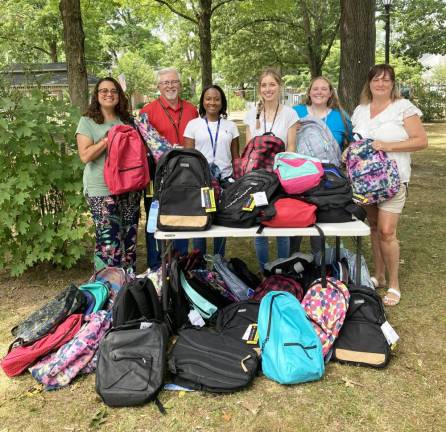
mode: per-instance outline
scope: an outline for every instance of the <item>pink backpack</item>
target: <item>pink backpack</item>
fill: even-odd
[[[114,195],[122,194],[128,192],[141,190],[145,188],[150,180],[147,156],[147,150],[138,132],[132,126],[119,124],[112,127],[108,133],[108,147],[107,154],[104,166],[104,180],[111,193]]]
[[[296,153],[288,152],[283,152],[276,155],[274,163],[274,171],[278,177],[281,184],[286,193],[291,195],[300,194],[318,185],[324,173],[321,161],[318,159]]]
[[[321,279],[317,279],[308,289],[301,303],[322,343],[324,358],[329,353],[337,336],[344,322],[349,302],[350,294],[345,284],[337,279],[327,276],[325,289],[322,285]]]
[[[89,373],[95,370],[97,362],[96,352],[100,341],[111,326],[111,314],[102,310],[96,313],[93,313],[85,317],[85,323],[74,337],[57,351],[49,354],[43,358],[33,366],[29,370],[34,378],[42,384],[43,384],[46,390],[52,390],[67,386],[79,373]]]

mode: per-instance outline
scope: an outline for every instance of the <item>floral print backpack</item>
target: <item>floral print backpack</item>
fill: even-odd
[[[400,181],[397,163],[395,160],[388,158],[386,153],[382,151],[375,151],[372,146],[373,139],[362,139],[351,143],[348,148],[346,158],[346,163],[347,173],[351,183],[354,197],[363,204],[372,204],[381,202],[390,199],[399,191],[400,185]]]

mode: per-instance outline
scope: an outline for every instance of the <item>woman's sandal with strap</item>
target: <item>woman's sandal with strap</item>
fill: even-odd
[[[389,307],[395,306],[400,302],[401,296],[401,292],[393,288],[389,288],[386,292],[386,294],[383,299],[383,302],[385,306],[391,306]],[[390,294],[392,295],[390,297],[389,293]]]

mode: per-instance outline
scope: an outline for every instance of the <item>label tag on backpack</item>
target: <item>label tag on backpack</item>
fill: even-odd
[[[154,195],[154,187],[152,179],[148,184],[146,190],[146,196],[149,197],[153,197]]]
[[[215,212],[216,210],[216,206],[214,192],[214,188],[204,187],[202,188],[201,189],[201,199],[202,207],[205,208],[205,212]]]
[[[253,211],[253,210],[255,206],[255,202],[252,193],[247,200],[242,208],[243,211],[249,211],[249,212]]]
[[[242,338],[242,339],[246,341],[247,344],[258,344],[258,341],[259,337],[257,325],[256,323],[251,323],[247,328]]]
[[[397,334],[388,321],[386,321],[381,325],[381,329],[389,345],[391,346],[395,345],[399,338],[398,334]]]
[[[146,329],[151,327],[153,323],[149,322],[142,322],[140,325],[140,329]]]
[[[268,200],[265,191],[260,191],[262,192],[257,192],[253,194],[253,197],[255,204],[256,207],[259,207],[268,205]]]

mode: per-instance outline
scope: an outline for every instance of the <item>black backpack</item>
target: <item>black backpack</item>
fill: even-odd
[[[252,300],[245,300],[228,306],[220,310],[217,317],[216,326],[216,331],[228,336],[232,337],[237,340],[248,344],[253,349],[258,348],[258,340],[256,337],[258,317],[260,302]]]
[[[199,231],[208,229],[212,222],[212,213],[206,211],[202,204],[202,188],[211,187],[211,176],[208,162],[200,151],[193,149],[172,149],[161,157],[157,165],[155,179],[155,199],[159,201],[159,209],[157,225],[160,230],[169,231]]]
[[[259,223],[260,210],[264,207],[253,207],[251,211],[242,210],[248,206],[252,194],[264,191],[269,201],[280,188],[279,180],[275,174],[262,169],[249,172],[239,179],[222,190],[217,206],[217,212],[215,216],[215,223],[218,225],[237,228],[245,228],[253,226]]]
[[[156,320],[148,320],[142,319],[129,322],[113,328],[106,333],[99,346],[96,374],[96,390],[106,404],[113,407],[139,405],[155,399],[159,409],[163,410],[157,398],[164,380],[168,331],[165,324]]]
[[[360,220],[364,220],[366,216],[366,212],[352,201],[353,194],[351,186],[346,176],[339,168],[332,164],[323,163],[324,173],[319,185],[303,193],[300,198],[307,202],[317,206],[316,217],[316,222],[322,222],[335,223],[352,221],[352,214]]]
[[[113,326],[117,327],[129,321],[141,318],[163,320],[163,315],[162,306],[155,288],[152,282],[149,278],[143,278],[141,279],[136,279],[124,285],[116,297],[113,307]]]
[[[10,330],[15,339],[9,348],[21,345],[29,345],[43,337],[52,331],[70,315],[74,313],[83,313],[87,300],[83,293],[74,284],[70,284],[66,289],[59,293],[42,307],[35,311],[27,318],[15,327]]]
[[[390,359],[391,349],[381,329],[381,325],[386,321],[386,318],[381,298],[373,289],[365,286],[357,287],[353,286],[349,286],[350,296],[349,306],[347,312],[346,317],[338,337],[334,343],[333,358],[339,362],[363,366],[368,366],[378,368],[382,368],[386,366]]]
[[[220,393],[228,393],[243,389],[251,383],[257,372],[259,363],[257,354],[250,346],[231,337],[214,331],[208,328],[188,328],[180,331],[176,342],[168,356],[168,368],[172,374],[173,382],[179,385],[197,390]]]
[[[260,285],[261,281],[259,277],[255,274],[250,271],[246,263],[242,260],[238,258],[231,258],[228,262],[228,267],[230,271],[231,271],[248,286],[254,290]]]

